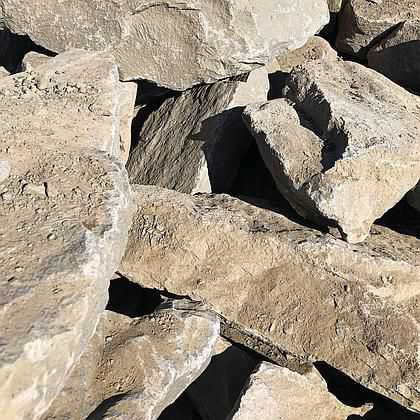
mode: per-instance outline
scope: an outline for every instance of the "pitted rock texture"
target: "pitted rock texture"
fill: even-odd
[[[420,242],[416,238],[399,234],[383,227],[375,226],[369,239],[361,245],[352,245],[290,221],[282,215],[255,207],[224,195],[188,195],[151,186],[135,188],[137,210],[129,236],[128,247],[119,271],[146,287],[156,288],[203,301],[244,335],[244,344],[285,366],[298,368],[306,363],[321,360],[342,371],[358,382],[407,406],[420,408],[419,379],[419,310]],[[225,336],[230,330],[224,329]]]
[[[286,83],[286,97],[291,103],[281,100],[248,108],[245,119],[258,142],[267,166],[275,179],[278,187],[300,215],[320,224],[338,226],[343,237],[349,242],[356,243],[366,239],[371,225],[387,211],[400,201],[419,181],[420,172],[420,99],[379,74],[358,64],[337,60],[311,61],[294,69]]]
[[[126,316],[107,311],[103,313],[95,333],[60,394],[42,420],[100,419],[104,418],[154,420],[171,403],[200,375],[210,362],[219,334],[219,321],[215,315],[188,302],[176,302],[173,309],[168,301],[166,308],[158,309],[155,313],[139,318],[131,319]]]
[[[161,107],[150,115],[140,132],[138,144],[130,155],[127,168],[131,182],[137,184],[151,184],[173,189],[183,192],[224,192],[230,189],[239,169],[241,158],[249,148],[253,140],[242,121],[241,114],[243,107],[251,102],[266,100],[269,87],[267,70],[263,68],[254,71],[238,80],[230,80],[216,83],[209,86],[196,87],[183,93],[177,97],[167,99]]]
[[[343,6],[338,19],[338,33],[336,43],[336,48],[340,51],[347,54],[355,56],[361,59],[365,59],[368,51],[375,43],[386,37],[387,33],[395,28],[396,25],[408,20],[420,18],[420,0],[348,0],[343,2]]]
[[[267,63],[274,57],[303,45],[309,37],[318,32],[329,20],[327,0],[271,0],[252,2],[241,0],[186,0],[182,2],[175,0],[160,1],[148,0],[123,0],[108,2],[100,0],[68,0],[57,2],[53,0],[0,0],[0,24],[15,33],[28,35],[35,43],[57,53],[70,48],[80,48],[99,51],[110,51],[118,62],[122,80],[145,79],[175,90],[184,90],[202,82],[208,83],[247,72]]]
[[[92,112],[89,120],[87,107],[95,96],[99,105],[104,97],[113,98],[112,84],[101,85],[98,79],[89,79],[92,62],[96,71],[106,71],[106,61],[100,61],[90,54],[78,62],[77,79],[67,78],[66,57],[50,61],[55,64],[35,74],[24,73],[0,79],[0,113],[2,117],[0,129],[0,262],[3,271],[0,288],[0,324],[1,328],[0,377],[0,411],[7,420],[22,419],[39,419],[60,390],[72,367],[77,361],[93,333],[108,298],[109,280],[116,269],[125,248],[132,210],[131,193],[127,175],[121,161],[100,149],[114,143],[111,122],[103,133],[94,118],[100,118]],[[96,135],[103,136],[100,144],[95,144]],[[93,95],[79,93],[82,88]]]
[[[376,44],[369,50],[367,55],[369,66],[400,85],[420,93],[420,14],[417,20],[413,20],[405,21],[397,25],[397,27],[383,39]]]
[[[254,420],[257,412],[259,418],[266,420],[294,420],[298,419],[315,420],[331,420],[346,419],[350,416],[355,415],[363,416],[372,407],[368,406],[357,408],[345,406],[328,391],[326,383],[318,372],[313,368],[303,375],[292,371],[286,368],[277,366],[267,362],[262,362],[256,371],[252,375],[239,400],[231,420]]]

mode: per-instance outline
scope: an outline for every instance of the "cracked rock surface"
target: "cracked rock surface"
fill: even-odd
[[[110,113],[111,98],[117,101],[119,80],[113,77],[115,70],[108,62],[88,53],[71,52],[50,61],[48,65],[39,67],[36,73],[21,73],[0,80],[0,112],[2,119],[0,130],[0,211],[2,222],[0,226],[0,261],[3,271],[0,290],[2,336],[0,358],[0,411],[6,419],[38,419],[56,396],[94,331],[98,320],[107,302],[109,279],[117,267],[126,244],[131,212],[131,191],[122,161],[113,156],[114,134],[120,123],[118,116]],[[86,111],[94,96],[98,108]],[[78,69],[68,63],[69,57],[78,61]],[[101,140],[95,145],[96,135]],[[101,131],[108,118],[108,125]]]
[[[352,245],[293,222],[279,214],[255,207],[224,195],[188,195],[151,186],[140,186],[135,189],[137,209],[129,236],[128,247],[119,270],[145,287],[157,288],[205,302],[226,320],[224,334],[257,351],[285,366],[298,370],[308,362],[322,360],[339,369],[360,383],[407,406],[419,408],[420,398],[417,389],[419,378],[418,360],[419,326],[420,317],[418,285],[420,258],[418,238],[402,235],[383,227],[375,226],[370,237],[361,245]],[[240,336],[238,329],[247,334]]]
[[[136,419],[149,420],[156,419],[166,406],[170,404],[202,373],[209,363],[219,335],[219,321],[215,315],[195,307],[188,302],[176,302],[174,309],[170,305],[144,317],[131,319],[126,316],[107,311],[102,314],[95,333],[60,394],[42,420],[103,419]]]
[[[309,37],[318,32],[329,20],[327,0],[269,0],[254,2],[239,0],[187,0],[183,1],[127,0],[112,1],[92,0],[67,0],[58,2],[54,0],[0,0],[0,25],[17,34],[26,34],[37,44],[51,51],[60,52],[72,48],[111,52],[119,64],[122,80],[145,79],[175,90],[183,90],[200,83],[208,83],[247,72],[267,63],[274,57],[303,45]]]

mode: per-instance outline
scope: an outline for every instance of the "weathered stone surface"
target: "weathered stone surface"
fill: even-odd
[[[328,0],[328,4],[330,13],[338,13],[341,9],[343,0]]]
[[[133,116],[136,87],[136,83],[123,83],[119,81],[117,67],[110,58],[103,55],[76,50],[71,50],[48,60],[45,64],[41,65],[26,73],[19,73],[12,79],[3,82],[0,93],[1,97],[0,109],[2,117],[2,125],[10,128],[16,137],[23,136],[27,137],[31,135],[30,130],[37,133],[37,143],[51,147],[67,146],[78,147],[87,147],[101,150],[123,159],[127,156],[127,145],[131,143],[129,127]],[[16,115],[19,115],[19,124],[16,124]]]
[[[153,420],[157,418],[164,408],[170,404],[199,376],[209,363],[219,334],[219,321],[214,314],[191,307],[189,302],[176,302],[174,308],[159,309],[151,315],[133,319],[108,311],[103,314],[93,337],[62,391],[43,418],[45,420],[63,420],[105,418]],[[183,307],[177,309],[176,305]]]
[[[6,77],[10,75],[10,74],[4,67],[0,67],[0,78]]]
[[[49,61],[51,57],[48,56],[34,51],[31,51],[25,55],[22,61],[21,68],[22,72],[29,72],[34,70],[35,68],[45,64]]]
[[[1,341],[0,364],[0,411],[6,419],[39,419],[60,390],[70,370],[83,351],[107,302],[109,280],[116,269],[125,248],[131,213],[131,193],[126,172],[121,161],[109,155],[114,141],[112,131],[103,131],[96,121],[105,125],[106,119],[100,115],[106,111],[104,97],[114,98],[119,81],[111,82],[114,72],[107,62],[89,54],[77,55],[73,52],[51,60],[47,67],[41,66],[37,72],[14,75],[0,80],[0,169],[0,263],[3,275],[0,281],[0,321]],[[77,69],[67,67],[68,57],[79,58]],[[117,128],[118,120],[107,126]],[[103,107],[94,109],[95,100]],[[110,114],[107,119],[117,119],[117,115]],[[107,81],[103,72],[111,74]]]
[[[420,182],[416,187],[407,194],[407,200],[408,202],[412,207],[420,212]]]
[[[266,100],[268,89],[268,77],[266,69],[261,68],[244,77],[244,81],[229,81],[219,82],[213,85],[194,88],[177,97],[167,99],[161,107],[150,115],[140,132],[138,146],[132,151],[127,165],[130,181],[137,184],[152,184],[185,192],[193,192],[228,191],[237,173],[241,157],[251,145],[252,139],[242,121],[241,114],[242,108],[250,102]]]
[[[297,368],[307,361],[322,360],[339,369],[358,382],[408,406],[420,407],[419,380],[419,302],[420,255],[419,240],[378,226],[372,228],[372,234],[364,244],[352,245],[292,222],[279,214],[258,208],[224,195],[188,195],[151,186],[136,187],[137,211],[120,271],[143,286],[162,289],[206,302],[227,320],[222,333],[285,366]]]
[[[338,226],[344,238],[353,244],[362,241],[368,236],[371,224],[402,199],[405,194],[417,184],[420,173],[420,102],[418,98],[377,73],[358,64],[336,60],[310,61],[294,70],[287,82],[286,97],[293,102],[293,106],[282,100],[248,108],[245,119],[258,142],[267,166],[272,173],[279,188],[299,214],[317,223]]]
[[[0,0],[0,22],[13,32],[27,35],[38,44],[52,51],[61,52],[69,48],[80,48],[111,52],[118,62],[123,80],[145,79],[175,90],[184,90],[196,84],[209,83],[250,71],[269,62],[271,58],[303,45],[308,38],[319,31],[329,20],[327,0],[321,0],[267,0],[263,2],[250,2],[239,0],[221,0],[216,2],[205,0],[187,0],[181,3],[175,0],[160,2],[149,0],[128,0],[113,2],[99,0],[83,1],[66,0],[58,3],[54,0]]]
[[[328,392],[326,384],[320,374],[314,368],[302,375],[286,368],[263,362],[251,377],[244,391],[233,416],[231,420],[253,420],[257,417],[266,420],[294,420],[298,419],[315,420],[344,420],[351,415],[363,415],[372,407],[368,406],[360,408],[349,407],[344,405]]]
[[[366,54],[373,44],[385,36],[388,31],[393,29],[394,26],[404,21],[415,18],[420,18],[420,0],[407,0],[403,1],[395,0],[349,0],[344,3],[338,19],[338,33],[336,43],[336,47],[339,51],[356,56],[362,59],[366,58]]]
[[[395,82],[405,87],[416,91],[420,91],[420,20],[403,21],[389,34],[370,49],[367,55],[369,66],[374,69],[380,72]]]

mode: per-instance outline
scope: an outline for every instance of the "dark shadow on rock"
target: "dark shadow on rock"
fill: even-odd
[[[158,290],[153,289],[143,288],[139,285],[128,280],[127,278],[123,277],[111,280],[109,290],[109,301],[106,309],[111,311],[131,317],[139,317],[153,312],[164,300]]]
[[[123,394],[116,395],[109,398],[102,402],[86,419],[87,420],[99,420],[103,419],[104,414],[115,404],[119,402],[121,400],[127,395],[123,393]]]
[[[186,393],[183,393],[176,401],[165,409],[158,418],[158,420],[205,420],[199,415],[190,399]]]
[[[288,78],[290,73],[279,71],[274,72],[268,75],[269,81],[269,85],[268,100],[278,99],[283,97],[283,90],[286,85],[287,78]]]
[[[334,46],[337,36],[337,32],[338,27],[337,23],[338,17],[338,13],[330,13],[330,20],[328,24],[323,28],[319,34],[319,36],[323,38],[330,43],[331,46]]]
[[[354,407],[360,407],[368,403],[373,404],[373,408],[362,417],[357,415],[351,415],[346,420],[355,420],[359,419],[372,420],[420,420],[420,414],[414,412],[407,409],[390,399],[361,385],[345,374],[331,366],[325,362],[315,362],[314,365],[326,382],[328,386],[328,390],[340,401],[346,405]]]
[[[163,413],[158,420],[189,420],[190,418],[194,420],[226,420],[234,408],[239,397],[250,376],[255,370],[258,364],[261,360],[254,352],[250,352],[243,348],[232,345],[219,354],[213,356],[210,364],[200,377],[189,386],[174,404]],[[190,412],[193,408],[198,417],[188,417],[182,418],[175,415],[177,411],[175,409],[180,406],[184,406],[188,401]]]
[[[24,57],[28,52],[32,51],[49,56],[55,56],[56,54],[36,44],[27,36],[13,34],[7,30],[0,30],[0,66],[6,68],[11,74],[21,71],[21,63]]]
[[[399,233],[405,235],[413,236],[420,240],[420,214],[408,204],[405,198],[404,198],[374,223],[386,227]]]

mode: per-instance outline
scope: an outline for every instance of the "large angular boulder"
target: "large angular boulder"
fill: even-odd
[[[294,420],[298,419],[313,420],[331,420],[346,419],[352,415],[363,415],[372,407],[368,405],[361,408],[357,408],[346,406],[329,393],[325,382],[320,374],[313,368],[304,374],[300,374],[283,367],[277,366],[267,362],[262,362],[256,371],[252,375],[241,396],[234,411],[232,420],[252,420],[258,418],[269,420]]]
[[[363,241],[368,235],[372,223],[402,199],[406,193],[416,185],[420,176],[420,100],[381,75],[358,64],[336,60],[311,61],[293,70],[286,84],[288,102],[284,99],[248,107],[245,113],[245,121],[256,139],[263,157],[276,182],[278,188],[300,215],[317,223],[337,226],[346,240],[353,243]]]
[[[250,205],[225,195],[188,195],[151,186],[136,187],[135,197],[138,206],[130,233],[128,245],[120,269],[129,278],[147,287],[162,289],[205,302],[224,319],[223,334],[283,365],[299,371],[304,363],[322,360],[341,370],[358,382],[406,405],[420,408],[418,385],[420,378],[418,346],[420,340],[418,327],[419,319],[420,239],[399,234],[386,228],[375,226],[369,239],[361,245],[352,245],[293,222],[279,214]]]
[[[346,0],[343,5],[338,20],[338,32],[336,42],[336,48],[340,51],[347,54],[355,56],[361,59],[365,59],[367,53],[372,46],[379,40],[386,37],[387,33],[400,23],[412,19],[420,18],[420,0],[414,0],[398,1],[394,0]]]
[[[368,51],[367,55],[369,67],[373,68],[395,82],[407,88],[420,92],[420,14],[417,20],[413,20],[405,21],[400,24],[390,33],[376,44]]]
[[[111,52],[117,60],[123,80],[145,79],[175,90],[183,90],[204,82],[209,83],[247,72],[269,62],[271,58],[303,45],[308,38],[320,30],[329,20],[327,0],[268,0],[261,2],[248,2],[233,0],[223,0],[216,2],[205,0],[194,0],[157,2],[150,0],[107,2],[100,0],[80,1],[68,0],[58,2],[54,0],[0,0],[0,24],[15,33],[26,34],[37,44],[55,52],[61,52],[71,47]]]
[[[127,167],[131,183],[157,185],[187,193],[194,192],[228,191],[237,174],[241,159],[250,146],[253,140],[242,121],[241,114],[243,107],[252,102],[266,100],[269,87],[267,70],[263,68],[254,71],[238,80],[230,80],[216,83],[209,86],[196,87],[166,101],[148,117],[139,135],[139,142],[130,155]]]
[[[216,315],[196,308],[188,302],[179,302],[172,308],[170,303],[148,316],[132,319],[122,315],[107,311],[102,315],[95,333],[60,394],[49,409],[43,420],[65,420],[95,418],[107,418],[153,420],[187,388],[204,370],[210,362],[219,333],[219,322]],[[177,305],[183,307],[177,310]]]
[[[85,349],[108,299],[109,280],[116,269],[125,248],[132,210],[131,195],[127,174],[121,161],[114,156],[115,133],[119,132],[120,116],[117,112],[120,95],[116,66],[92,54],[71,52],[51,60],[49,64],[41,67],[34,73],[20,73],[0,80],[0,112],[2,119],[0,130],[0,211],[2,222],[0,228],[0,262],[3,274],[0,281],[0,324],[2,348],[0,355],[0,411],[6,419],[39,419],[60,390],[72,367]],[[77,68],[68,63],[74,59],[78,64]]]

